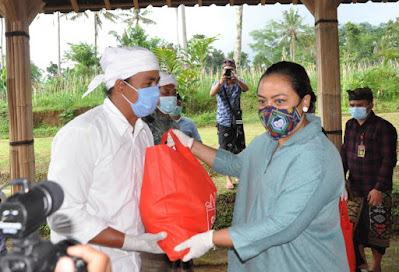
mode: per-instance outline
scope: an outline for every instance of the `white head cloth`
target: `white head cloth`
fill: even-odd
[[[174,76],[169,74],[165,72],[160,72],[160,80],[158,85],[161,87],[164,86],[171,84],[172,84],[176,87],[178,84]]]
[[[123,80],[132,76],[140,72],[159,70],[159,64],[156,56],[150,50],[140,47],[121,47],[119,48],[109,47],[105,49],[100,61],[100,64],[104,73],[96,76],[90,83],[87,91],[83,94],[82,98],[90,93],[102,83],[106,84],[107,90],[113,87],[117,79],[121,79]]]

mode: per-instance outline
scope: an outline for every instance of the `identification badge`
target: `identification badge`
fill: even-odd
[[[360,145],[358,146],[358,150],[357,154],[358,152],[358,157],[359,157],[363,158],[365,155],[365,147],[364,145]]]

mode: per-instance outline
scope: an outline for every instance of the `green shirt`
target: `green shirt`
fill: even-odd
[[[320,117],[308,117],[309,124],[294,135],[274,153],[278,142],[274,140],[266,133],[257,136],[244,151],[236,155],[219,149],[212,169],[222,174],[239,177],[240,181],[237,192],[232,226],[228,230],[235,247],[229,250],[229,260],[228,271],[278,271],[282,272],[303,271],[323,271],[336,272],[349,271],[343,236],[340,225],[339,208],[339,196],[344,187],[344,179],[342,163],[337,149],[321,131]]]

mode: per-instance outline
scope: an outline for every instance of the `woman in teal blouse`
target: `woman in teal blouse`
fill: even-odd
[[[258,110],[261,121],[267,132],[256,137],[244,151],[236,155],[220,149],[216,150],[202,144],[176,131],[181,142],[192,149],[193,154],[221,174],[239,177],[240,181],[237,192],[232,227],[216,231],[211,230],[194,236],[176,247],[177,251],[190,248],[189,253],[185,256],[184,261],[201,256],[214,246],[229,247],[228,271],[338,271],[349,271],[338,209],[339,196],[344,187],[344,177],[340,155],[335,147],[322,132],[320,118],[306,114],[313,93],[307,73],[301,65],[290,62],[279,62],[268,68],[261,78],[258,87]]]

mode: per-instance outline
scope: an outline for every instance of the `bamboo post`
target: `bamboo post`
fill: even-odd
[[[340,73],[339,45],[338,40],[338,29],[337,10],[340,0],[301,0],[314,16],[315,20],[316,51],[317,83],[317,89],[318,111],[324,128],[329,138],[339,151],[342,144],[342,125]]]
[[[7,89],[9,116],[10,156],[10,175],[11,179],[18,178],[27,178],[31,183],[35,183],[35,166],[34,155],[33,132],[32,95],[29,41],[29,25],[42,5],[42,2],[37,0],[2,0],[0,3],[0,11],[4,12],[6,27],[6,53]],[[12,195],[20,189],[16,186],[11,189]]]

